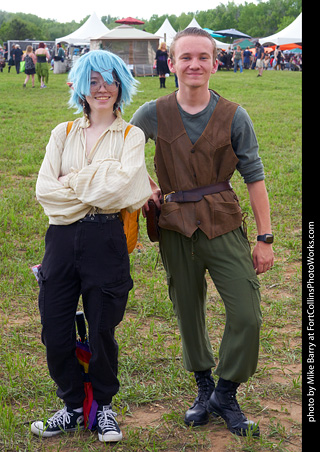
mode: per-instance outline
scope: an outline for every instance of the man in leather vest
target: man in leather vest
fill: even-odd
[[[148,102],[138,109],[131,121],[145,132],[146,141],[150,138],[156,140],[155,166],[159,187],[150,177],[150,182],[153,192],[152,198],[161,210],[159,221],[160,231],[160,249],[163,263],[166,270],[170,296],[181,334],[184,366],[189,371],[194,372],[199,394],[185,416],[185,424],[194,426],[207,424],[210,413],[223,418],[231,432],[240,435],[259,435],[258,425],[244,416],[236,399],[237,388],[254,374],[257,366],[261,320],[259,282],[257,275],[267,271],[273,264],[272,236],[268,196],[265,188],[263,167],[258,152],[258,145],[251,121],[245,110],[238,105],[223,98],[209,88],[209,78],[217,69],[215,41],[203,29],[189,28],[177,34],[171,45],[169,63],[170,71],[177,75],[179,82],[179,90],[155,101]],[[208,271],[224,303],[226,311],[226,325],[219,352],[219,364],[214,371],[219,378],[216,386],[211,373],[215,363],[206,324],[206,282],[205,275]],[[242,214],[237,197],[231,186],[230,180],[235,169],[240,172],[247,186],[257,228],[257,243],[252,253],[242,228]]]

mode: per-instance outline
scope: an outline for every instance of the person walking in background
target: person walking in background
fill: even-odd
[[[255,46],[256,48],[256,52],[255,56],[256,62],[256,66],[258,69],[258,76],[256,77],[261,77],[263,73],[264,65],[264,54],[265,56],[264,49],[264,48],[258,41]]]
[[[5,66],[6,62],[5,64],[5,54],[4,50],[0,44],[0,72],[3,72],[3,70]]]
[[[279,45],[277,45],[275,50],[274,53],[274,57],[275,61],[274,68],[276,70],[281,70],[281,63],[283,56]]]
[[[14,51],[12,52],[13,56],[14,64],[16,68],[16,73],[19,74],[20,72],[20,62],[22,61],[22,57],[23,53],[20,47],[20,45],[16,44],[15,47]]]
[[[240,73],[244,72],[243,71],[243,51],[242,51],[240,46],[238,45],[236,50],[235,50],[233,58],[234,58],[234,73],[238,72],[237,71],[238,65],[240,69]]]
[[[60,124],[52,132],[39,173],[36,188],[36,196],[49,219],[49,228],[46,235],[45,252],[40,273],[39,307],[42,325],[42,340],[46,347],[49,372],[58,387],[57,394],[65,403],[65,407],[47,420],[32,423],[31,432],[45,438],[65,432],[71,432],[84,428],[83,403],[85,396],[82,372],[75,354],[76,345],[75,318],[80,294],[89,328],[89,339],[92,356],[89,365],[89,376],[92,386],[94,399],[98,405],[97,415],[98,435],[100,441],[105,442],[119,441],[123,438],[111,404],[119,389],[118,370],[118,345],[115,338],[115,328],[123,318],[129,292],[133,286],[125,234],[119,212],[125,208],[132,212],[142,207],[151,194],[144,156],[144,134],[138,127],[129,127],[120,114],[124,105],[129,104],[136,91],[137,83],[123,61],[111,52],[96,50],[83,55],[75,64],[69,74],[69,82],[72,88],[69,104],[84,115],[75,120],[68,135],[66,122]]]
[[[50,60],[50,56],[49,52],[45,49],[45,44],[42,42],[40,42],[38,48],[35,52],[35,54],[37,59],[36,66],[36,72],[38,79],[40,83],[40,88],[47,88],[48,81],[49,77],[49,68],[48,63]]]
[[[36,71],[35,70],[35,66],[37,62],[37,59],[34,53],[33,54],[33,49],[31,45],[27,45],[26,51],[22,58],[22,61],[25,61],[25,70],[26,78],[24,82],[23,87],[25,88],[31,76],[32,80],[32,88],[36,87],[35,86],[34,81],[35,83],[35,75]]]
[[[252,55],[249,49],[249,47],[247,47],[245,51],[244,49],[243,56],[243,65],[245,69],[249,69],[251,65],[251,59]]]
[[[156,67],[160,82],[160,88],[165,88],[166,86],[165,87],[166,74],[169,74],[170,72],[167,61],[168,61],[168,54],[167,47],[165,42],[162,42],[159,47],[156,53],[154,64],[154,69]]]
[[[270,54],[266,53],[264,57],[264,69],[267,70],[272,69],[270,61]]]
[[[4,56],[6,62],[8,59],[8,49],[7,44],[4,44]]]
[[[215,40],[205,30],[192,27],[177,33],[170,47],[169,69],[179,78],[179,90],[157,100],[145,103],[133,115],[131,122],[141,128],[145,134],[146,141],[150,138],[156,142],[155,165],[159,188],[156,182],[150,179],[153,192],[152,198],[161,211],[159,219],[161,256],[167,274],[168,288],[181,334],[184,365],[187,371],[194,372],[199,394],[185,416],[185,423],[192,427],[209,423],[209,412],[225,420],[230,431],[238,435],[259,435],[259,427],[255,422],[248,420],[241,410],[236,398],[237,388],[254,374],[258,360],[261,319],[259,282],[257,275],[265,272],[272,267],[274,261],[268,195],[265,187],[263,166],[258,153],[258,145],[251,121],[246,111],[237,104],[229,101],[208,87],[210,78],[217,70],[217,52]],[[226,325],[219,352],[219,363],[215,372],[219,378],[216,386],[211,369],[216,365],[206,324],[207,269],[224,303],[226,311]],[[237,168],[246,183],[257,227],[257,242],[251,255],[250,246],[242,225],[242,213],[238,199],[229,181]],[[148,210],[148,203],[143,209]]]
[[[15,48],[15,44],[13,44],[11,49],[9,61],[8,59],[8,73],[10,73],[11,69],[14,65],[13,52]]]

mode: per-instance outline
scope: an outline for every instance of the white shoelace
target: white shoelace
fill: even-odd
[[[117,427],[116,420],[115,422],[115,418],[118,414],[114,412],[110,406],[104,406],[102,411],[98,411],[97,416],[99,426],[103,432],[105,430],[111,431],[109,430],[113,429],[114,431],[118,431],[116,427]]]
[[[62,425],[64,429],[66,424],[70,424],[71,416],[73,416],[73,414],[68,412],[66,405],[65,407],[57,412],[50,418],[49,418],[47,422],[50,426],[50,427],[54,427]]]

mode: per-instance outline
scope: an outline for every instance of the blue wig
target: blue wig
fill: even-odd
[[[129,104],[137,90],[137,86],[139,82],[134,79],[131,73],[122,59],[116,55],[110,52],[102,50],[94,50],[85,54],[78,59],[71,70],[68,77],[69,84],[72,85],[71,95],[69,101],[70,107],[77,109],[76,113],[83,111],[83,102],[86,96],[90,96],[90,89],[91,71],[99,72],[105,81],[110,84],[115,80],[120,81],[119,94],[116,107],[123,111],[123,106]]]

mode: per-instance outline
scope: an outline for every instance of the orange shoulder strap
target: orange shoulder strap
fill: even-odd
[[[134,126],[130,124],[129,124],[128,125],[125,131],[124,138],[125,140],[127,136],[129,132],[129,130]]]
[[[73,123],[73,121],[69,121],[67,125],[67,130],[66,135],[68,136],[69,133],[72,127]]]
[[[69,133],[72,127],[73,123],[73,121],[69,121],[67,125],[67,131],[66,135],[68,136]],[[129,124],[128,125],[125,131],[124,138],[125,140],[127,136],[129,132],[129,130],[134,126],[130,124]]]

